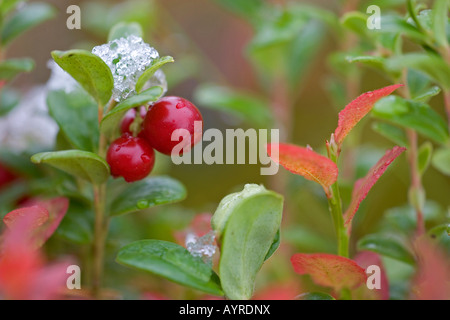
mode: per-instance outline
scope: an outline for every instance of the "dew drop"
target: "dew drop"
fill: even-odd
[[[144,209],[149,207],[149,202],[146,200],[141,200],[137,202],[137,207],[140,209]]]

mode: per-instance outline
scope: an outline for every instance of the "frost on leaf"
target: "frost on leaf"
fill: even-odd
[[[215,236],[215,232],[211,231],[200,237],[195,234],[197,233],[188,233],[186,237],[185,244],[187,249],[191,254],[192,256],[196,257],[200,257],[205,263],[210,264],[212,263],[212,258],[216,251]]]
[[[358,287],[366,281],[366,275],[365,270],[358,265],[355,261],[344,257],[330,254],[299,254],[292,255],[291,262],[296,273],[303,275],[310,275],[313,281],[319,285],[333,288],[337,292],[344,288],[352,289]]]
[[[382,98],[389,95],[398,88],[404,85],[400,84],[389,86],[373,91],[364,93],[354,100],[347,105],[339,114],[338,126],[334,133],[335,137],[336,143],[340,146],[347,135],[353,128],[372,108],[377,101]]]
[[[335,163],[331,160],[317,153],[310,149],[288,144],[279,144],[278,147],[279,152],[278,163],[291,172],[302,176],[309,180],[315,181],[321,185],[328,195],[328,188],[337,181],[338,173],[338,169]],[[267,148],[268,153],[275,162],[277,161],[276,157],[272,157],[273,145],[268,145]]]
[[[351,202],[344,216],[346,226],[349,226],[361,203],[365,198],[370,190],[377,181],[386,170],[389,165],[402,153],[407,149],[403,147],[396,146],[392,149],[387,151],[383,157],[371,168],[366,176],[356,181],[353,190]]]
[[[135,86],[139,78],[152,63],[154,59],[159,58],[159,53],[152,47],[146,43],[141,38],[134,35],[131,35],[126,38],[116,39],[106,44],[99,46],[93,48],[92,53],[100,57],[108,66],[111,70],[114,80],[113,99],[117,101],[121,101],[136,93]],[[163,71],[159,71],[148,81],[152,85],[161,85],[166,90],[167,85]]]

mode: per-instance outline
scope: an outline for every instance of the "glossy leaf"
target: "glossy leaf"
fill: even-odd
[[[72,242],[78,244],[88,244],[92,243],[93,235],[93,220],[94,214],[91,208],[88,208],[84,205],[78,204],[71,201],[70,206],[64,218],[56,231],[56,235],[64,239]]]
[[[111,136],[118,131],[119,125],[120,122],[126,113],[129,109],[143,105],[146,105],[159,99],[163,93],[163,89],[159,86],[155,86],[141,93],[131,97],[123,101],[108,113],[104,117],[100,125],[101,132],[107,136]]]
[[[347,135],[351,130],[372,108],[377,101],[382,98],[389,95],[398,88],[403,85],[394,85],[386,87],[373,91],[364,93],[350,103],[339,113],[339,117],[338,126],[335,131],[334,136],[335,134],[336,143],[340,146]]]
[[[414,100],[417,101],[423,102],[427,102],[433,97],[437,95],[441,92],[441,89],[438,87],[436,86],[432,86],[434,87],[431,87],[427,90],[420,94],[414,97]]]
[[[29,72],[33,70],[34,66],[34,60],[27,58],[21,59],[9,59],[4,61],[0,63],[0,80],[5,80],[9,81],[16,77],[19,74],[25,72]]]
[[[137,211],[145,209],[159,205],[172,203],[181,201],[186,198],[187,192],[184,186],[177,180],[167,177],[150,177],[132,184],[127,185],[127,188],[115,198],[111,205],[111,216],[114,216]]]
[[[358,242],[358,250],[366,250],[378,253],[378,254],[392,258],[409,264],[414,265],[415,261],[414,257],[409,250],[408,250],[401,244],[397,241],[384,235],[372,234],[374,235],[368,235],[362,238]]]
[[[400,146],[408,146],[408,139],[404,130],[398,127],[392,125],[388,123],[380,122],[375,122],[372,126],[373,130]]]
[[[310,275],[314,282],[319,285],[333,288],[337,292],[345,288],[352,289],[358,287],[366,281],[366,274],[363,268],[362,268],[353,260],[343,257],[330,254],[305,254],[299,253],[293,255],[290,259],[296,273],[303,275]]]
[[[447,144],[449,140],[449,135],[446,123],[444,119],[426,104],[414,101],[406,100],[396,96],[392,96],[383,99],[376,103],[372,113],[376,118],[385,120],[399,126],[416,130],[419,133],[441,144]]]
[[[447,89],[450,89],[450,77],[447,75],[450,74],[450,66],[440,57],[436,55],[425,53],[410,53],[390,58],[386,62],[388,68],[395,71],[400,71],[405,68],[409,68],[419,70],[425,73],[440,85]]]
[[[267,146],[268,153],[272,160],[280,164],[288,170],[295,174],[301,175],[307,179],[319,183],[328,195],[328,188],[337,181],[338,173],[338,169],[335,163],[331,160],[309,149],[289,144],[278,144],[279,155],[279,159],[276,159],[276,155],[271,155],[274,146],[270,145]]]
[[[271,122],[271,114],[268,101],[260,97],[246,93],[227,88],[209,84],[210,85],[202,85],[196,89],[194,99],[201,105],[213,109],[225,112],[233,115],[240,119],[245,121],[258,127],[267,127]]]
[[[443,47],[448,46],[447,34],[446,33],[449,17],[448,19],[449,8],[449,4],[448,0],[436,0],[433,7],[432,12],[432,24],[433,34],[435,38],[439,45]]]
[[[186,249],[179,245],[169,242],[158,240],[141,240],[130,244],[120,249],[116,259],[117,262],[123,265],[152,273],[182,285],[216,295],[223,295],[217,275],[213,271],[210,266],[204,263],[201,258],[192,256]]]
[[[100,184],[104,182],[108,179],[110,174],[109,167],[105,160],[93,153],[79,150],[67,150],[65,151],[49,152],[39,153],[32,156],[31,161],[37,164],[48,164],[56,168],[75,176],[89,181],[95,184]]]
[[[102,59],[88,51],[82,50],[71,50],[66,52],[58,51],[53,51],[52,56],[56,63],[76,80],[96,101],[100,105],[105,106],[111,97],[114,84],[113,76],[110,69]]]
[[[7,20],[4,23],[1,34],[1,42],[3,46],[7,45],[15,38],[27,30],[36,26],[47,20],[48,20],[54,17],[57,11],[49,4],[36,2],[30,4],[19,10],[15,13]]]
[[[143,38],[143,32],[142,28],[139,23],[133,22],[128,23],[126,22],[121,22],[117,24],[110,30],[108,37],[108,42],[109,42],[116,39],[125,38],[131,35],[134,35]]]
[[[224,198],[219,205],[212,219],[211,223],[221,244],[221,254],[219,267],[222,286],[226,296],[230,299],[250,299],[253,294],[255,278],[263,263],[273,249],[277,234],[280,227],[283,204],[282,196],[257,185],[246,185],[242,192],[231,194]]]
[[[143,88],[144,89],[146,84],[155,73],[158,69],[159,69],[164,65],[168,63],[174,62],[174,61],[173,57],[169,56],[165,56],[163,57],[157,58],[153,60],[151,64],[145,72],[141,75],[136,83],[136,92],[141,93]]]
[[[447,149],[442,149],[436,150],[436,151],[433,156],[432,161],[433,166],[442,173],[448,176],[450,176],[450,148],[445,148]]]
[[[373,186],[383,174],[391,163],[402,153],[406,150],[406,148],[397,146],[392,149],[387,151],[383,157],[370,169],[368,173],[365,177],[360,179],[355,183],[352,195],[351,203],[350,203],[349,207],[344,215],[345,225],[348,226],[351,224],[352,220],[358,209],[360,204],[365,198],[370,190]]]
[[[420,174],[423,175],[427,169],[430,163],[433,152],[433,147],[431,143],[429,142],[425,142],[425,143],[421,145],[418,151],[418,169]]]
[[[94,152],[98,147],[99,136],[98,113],[97,106],[93,100],[83,91],[78,90],[70,93],[68,93],[62,91],[50,91],[47,97],[47,103],[50,114],[57,123],[68,142],[74,147],[82,150]]]

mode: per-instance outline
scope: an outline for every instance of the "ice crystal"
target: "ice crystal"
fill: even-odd
[[[151,64],[153,60],[159,57],[158,52],[152,47],[146,43],[141,38],[134,35],[131,35],[126,38],[116,39],[106,44],[99,46],[93,48],[92,53],[100,57],[110,68],[114,78],[113,100],[121,101],[136,93],[135,86],[138,79]],[[161,82],[165,82],[165,76],[161,73],[157,74],[149,81]]]
[[[215,234],[212,230],[203,236],[199,237],[194,233],[188,233],[185,241],[187,250],[195,257],[200,257],[205,263],[210,264],[212,263],[212,258],[216,251],[215,238]]]
[[[51,70],[51,74],[49,79],[47,85],[48,90],[63,90],[67,93],[71,92],[80,88],[81,88],[77,81],[69,74],[60,67],[57,63],[52,60],[47,62],[47,67]]]

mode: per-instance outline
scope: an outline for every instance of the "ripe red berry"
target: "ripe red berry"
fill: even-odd
[[[115,177],[121,176],[128,182],[132,182],[140,180],[148,176],[153,168],[155,159],[154,151],[144,139],[138,137],[134,137],[128,134],[124,134],[113,142],[110,146],[107,153],[107,161],[111,169],[111,174]]]
[[[133,108],[127,112],[122,120],[120,129],[122,134],[127,133],[132,134],[131,129],[130,131],[130,126],[133,122],[135,120],[136,114],[136,110],[137,109]],[[140,107],[139,109],[142,120],[145,118],[146,112],[146,111],[145,107]]]
[[[170,96],[163,98],[150,107],[144,120],[143,127],[143,136],[149,143],[152,147],[163,154],[170,155],[174,146],[180,142],[171,140],[172,134],[176,129],[185,129],[190,135],[190,148],[201,139],[202,124],[198,130],[199,131],[194,137],[194,121],[202,121],[202,116],[198,109],[193,104],[187,100],[179,97]]]

